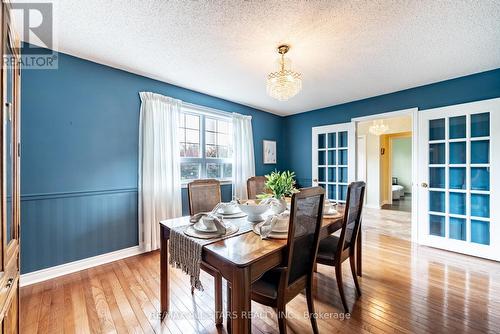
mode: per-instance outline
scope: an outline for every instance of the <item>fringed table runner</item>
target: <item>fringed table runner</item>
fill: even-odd
[[[211,239],[201,239],[188,236],[184,233],[185,229],[193,224],[175,227],[170,230],[169,249],[170,258],[168,263],[171,265],[181,269],[182,271],[190,276],[191,286],[198,290],[204,291],[200,278],[200,265],[202,258],[202,248],[206,245],[217,242],[224,239],[233,237],[252,231],[253,223],[247,221],[246,217],[239,219],[230,219],[231,223],[239,226],[239,230],[235,233],[228,236],[222,236]]]

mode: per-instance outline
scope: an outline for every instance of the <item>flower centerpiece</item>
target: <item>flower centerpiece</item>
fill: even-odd
[[[295,187],[295,173],[290,171],[285,171],[281,172],[275,171],[268,175],[265,175],[266,179],[265,187],[272,193],[264,193],[257,196],[259,199],[263,199],[267,198],[272,197],[279,201],[280,205],[276,208],[275,213],[278,214],[286,210],[285,196],[291,196],[299,191]]]

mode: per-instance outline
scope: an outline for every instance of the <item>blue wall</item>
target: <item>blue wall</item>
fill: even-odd
[[[494,70],[410,89],[366,99],[289,116],[284,119],[285,136],[284,141],[289,149],[285,149],[285,167],[296,172],[298,183],[302,186],[311,186],[311,154],[312,127],[331,124],[350,122],[351,118],[417,107],[422,110],[492,98],[500,97],[500,69]]]
[[[347,122],[356,117],[414,107],[426,109],[491,98],[500,97],[500,69],[380,96],[281,118],[258,110],[60,53],[58,70],[22,70],[22,221],[21,266],[24,273],[132,246],[137,245],[137,162],[139,107],[138,91],[151,91],[170,96],[189,102],[231,112],[253,115],[254,141],[257,175],[262,175],[276,168],[294,170],[302,187],[311,184],[311,128],[315,126]],[[262,139],[277,139],[279,165],[262,165]],[[223,188],[223,199],[228,200],[231,196],[231,186],[226,184]],[[183,212],[187,212],[186,191],[183,190]]]
[[[137,190],[138,134],[140,101],[138,93],[142,91],[150,91],[173,97],[184,101],[217,109],[253,116],[254,142],[257,175],[262,175],[282,166],[262,164],[262,139],[275,139],[278,143],[278,157],[284,154],[282,135],[282,118],[262,111],[137,75],[59,53],[59,70],[22,70],[22,187],[22,231],[21,266],[24,273],[136,245],[138,240],[137,221]],[[231,186],[223,186],[224,199],[231,199]],[[183,206],[186,213],[187,207],[184,200]]]

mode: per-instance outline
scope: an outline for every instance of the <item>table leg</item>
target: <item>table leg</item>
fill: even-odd
[[[231,329],[233,333],[244,334],[251,334],[251,298],[250,291],[251,287],[250,272],[249,267],[244,268],[236,268],[233,273],[233,278],[231,284],[231,304],[232,308]]]
[[[360,230],[358,234],[358,238],[356,248],[356,254],[357,270],[357,274],[360,278],[362,275],[362,232],[360,227]]]
[[[226,310],[227,314],[226,323],[226,328],[228,333],[232,333],[231,326],[231,313],[232,309],[231,296],[231,286],[229,281],[227,281],[227,292],[226,296],[227,300],[226,299],[227,305]]]
[[[168,265],[168,234],[165,227],[162,224],[161,227],[160,264],[160,287],[161,305],[160,309],[161,315],[161,320],[165,317],[169,311],[169,288]]]

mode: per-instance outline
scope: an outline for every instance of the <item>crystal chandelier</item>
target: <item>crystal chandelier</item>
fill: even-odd
[[[377,136],[379,136],[385,133],[389,130],[389,127],[385,124],[384,124],[383,120],[375,120],[369,129],[369,132]]]
[[[269,73],[267,77],[267,94],[274,98],[281,101],[285,101],[296,95],[302,89],[302,83],[301,74],[291,70],[290,61],[289,59],[285,59],[284,55],[287,53],[290,47],[287,45],[280,45],[277,50],[281,57],[279,60],[279,71]]]

